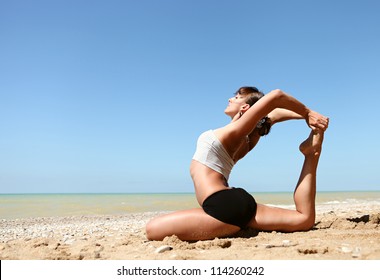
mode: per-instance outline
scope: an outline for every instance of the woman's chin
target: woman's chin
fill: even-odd
[[[233,118],[234,115],[237,115],[235,114],[229,110],[227,109],[229,108],[225,109],[224,113],[228,116],[232,118]]]

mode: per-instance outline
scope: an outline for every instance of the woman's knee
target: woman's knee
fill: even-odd
[[[152,240],[161,240],[166,236],[162,236],[162,234],[160,234],[160,228],[158,225],[157,219],[153,219],[148,222],[145,228],[146,234],[147,239]]]
[[[299,228],[298,230],[302,231],[306,231],[310,230],[314,227],[315,223],[315,215],[310,215],[308,216],[304,215],[299,224]]]

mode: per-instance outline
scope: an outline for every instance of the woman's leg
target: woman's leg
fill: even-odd
[[[179,239],[188,241],[195,240],[203,240],[212,239],[216,237],[222,237],[234,234],[241,229],[237,226],[226,224],[212,217],[206,213],[200,208],[194,209],[180,211],[157,217],[152,220],[147,224],[146,229],[147,238],[151,240],[162,240],[167,236],[176,235]]]
[[[312,131],[308,139],[305,140],[300,146],[300,151],[304,154],[305,158],[299,180],[294,193],[294,198],[296,210],[290,210],[258,204],[256,214],[249,224],[250,227],[260,230],[270,231],[272,230],[288,232],[307,230],[311,229],[315,222],[315,206],[316,184],[316,177],[317,167],[321,151],[323,139],[323,132],[316,132]]]

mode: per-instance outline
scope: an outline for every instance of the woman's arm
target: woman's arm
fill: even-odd
[[[280,108],[277,108],[268,114],[268,118],[270,119],[271,123],[272,126],[277,123],[289,120],[293,120],[304,119],[303,116],[289,110]]]
[[[306,106],[296,99],[280,90],[273,90],[258,101],[244,113],[239,120],[230,124],[231,131],[236,137],[240,137],[250,134],[256,126],[259,120],[266,116],[275,109],[280,108],[293,112],[301,118],[305,119],[308,125],[313,129],[319,129],[326,130],[328,125],[328,119],[320,114],[307,108]]]

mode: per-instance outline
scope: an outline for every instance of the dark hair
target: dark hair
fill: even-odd
[[[246,97],[246,103],[252,106],[261,98],[264,96],[264,93],[260,91],[255,87],[247,86],[246,86],[239,88],[235,95],[239,94]],[[260,136],[262,136],[267,135],[270,131],[271,127],[271,123],[270,119],[266,116],[259,121],[256,127],[258,130]]]

